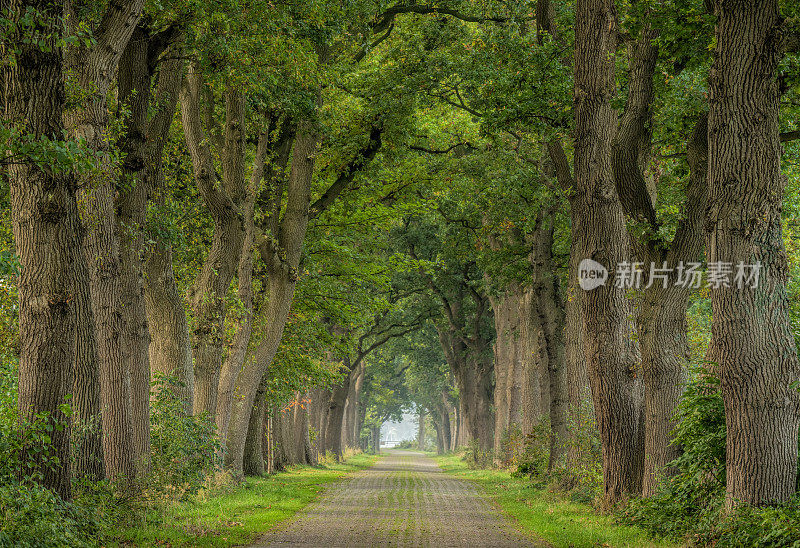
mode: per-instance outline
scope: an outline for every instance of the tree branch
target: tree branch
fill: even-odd
[[[313,203],[310,208],[309,219],[315,219],[335,201],[350,185],[358,172],[365,168],[371,161],[382,146],[382,138],[383,126],[371,128],[368,143],[347,166],[344,170],[318,200]]]

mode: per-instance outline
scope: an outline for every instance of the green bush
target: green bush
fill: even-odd
[[[466,448],[465,453],[463,458],[467,465],[471,469],[485,469],[491,467],[493,462],[493,452],[490,450],[484,450],[481,448],[479,440],[472,440]]]
[[[523,435],[522,428],[517,423],[513,423],[503,431],[500,440],[500,445],[499,454],[495,456],[497,463],[504,468],[517,469],[523,456],[526,444],[526,436]]]
[[[519,433],[522,443],[522,450],[511,462],[516,466],[515,476],[528,476],[532,479],[544,481],[547,475],[550,450],[550,426],[549,417],[543,416],[532,431],[523,436],[520,429]],[[515,439],[515,432],[511,431],[508,436],[511,444]]]
[[[663,481],[660,490],[651,498],[633,500],[624,511],[622,518],[660,536],[675,538],[686,538],[700,531],[709,531],[719,519],[724,504],[725,482],[725,439],[726,433],[723,403],[719,388],[719,379],[708,371],[700,370],[689,384],[677,409],[678,424],[674,432],[674,442],[682,446],[682,454],[673,463],[679,473]]]
[[[784,504],[763,508],[741,507],[732,512],[725,512],[725,482],[726,432],[723,402],[719,387],[719,379],[708,370],[701,369],[694,375],[677,409],[678,425],[674,432],[675,440],[683,449],[682,454],[672,463],[678,470],[678,474],[663,481],[658,492],[651,499],[633,499],[621,514],[622,520],[638,525],[654,535],[684,540],[695,546],[740,547],[800,547],[800,499],[796,498]]]
[[[0,485],[0,547],[73,547],[96,546],[98,537],[105,525],[93,508],[64,501],[54,493],[35,484],[16,484]]]
[[[96,546],[101,533],[109,526],[112,512],[117,506],[111,498],[110,490],[104,481],[86,486],[75,482],[73,502],[67,502],[38,483],[45,467],[56,464],[57,460],[52,451],[50,439],[53,429],[66,427],[48,421],[46,415],[39,415],[33,421],[23,422],[17,413],[17,369],[15,360],[5,359],[0,366],[0,547],[33,547]],[[23,461],[23,455],[30,455],[34,448],[37,453],[37,467],[32,467],[28,461]]]
[[[216,427],[213,420],[205,416],[194,416],[187,414],[183,402],[178,395],[181,384],[173,377],[157,376],[153,388],[153,398],[151,398],[151,452],[150,471],[145,489],[145,499],[151,503],[166,500],[182,500],[198,491],[215,471],[216,460],[220,453],[220,446],[216,433]]]

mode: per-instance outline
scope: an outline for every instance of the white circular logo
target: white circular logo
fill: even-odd
[[[601,264],[591,259],[585,259],[580,262],[578,269],[578,279],[580,287],[584,290],[590,291],[602,285],[604,285],[608,278],[608,270]]]

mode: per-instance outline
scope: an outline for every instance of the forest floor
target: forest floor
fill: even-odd
[[[328,489],[320,499],[308,506],[293,519],[264,536],[254,547],[291,546],[317,547],[426,546],[502,547],[547,546],[540,538],[524,533],[492,504],[475,483],[444,473],[433,459],[421,453],[388,449],[376,465],[355,474]]]
[[[252,542],[265,532],[291,517],[319,496],[327,486],[341,480],[349,474],[367,468],[376,462],[377,456],[358,454],[339,464],[330,463],[317,466],[298,466],[283,472],[260,478],[247,478],[243,484],[202,493],[188,501],[146,511],[144,521],[112,532],[102,546],[228,547],[245,545]]]
[[[665,541],[651,539],[642,529],[618,524],[612,515],[598,515],[590,504],[573,501],[563,494],[550,492],[525,477],[514,477],[506,470],[491,469],[485,470],[470,470],[460,454],[450,454],[434,457],[435,462],[448,474],[476,483],[486,495],[524,530],[543,538],[548,546],[560,548],[610,547],[617,548],[668,548],[676,545]]]

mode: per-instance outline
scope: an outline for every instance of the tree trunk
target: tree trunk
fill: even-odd
[[[269,148],[269,134],[265,129],[259,135],[256,153],[244,207],[244,217],[245,233],[238,268],[238,292],[243,310],[242,316],[239,320],[232,344],[222,366],[218,388],[216,415],[217,431],[222,447],[225,447],[229,423],[234,387],[238,373],[242,368],[247,357],[252,330],[253,318],[253,295],[252,278],[254,254],[254,210],[256,195],[264,173],[264,166]],[[265,374],[261,381],[262,385],[266,378]]]
[[[425,425],[426,413],[424,409],[420,409],[418,416],[418,422],[417,445],[419,450],[424,452],[425,448],[425,440],[426,432]]]
[[[90,294],[88,268],[84,260],[75,261],[76,273],[75,284],[76,330],[76,350],[72,397],[72,435],[75,457],[74,472],[76,476],[97,480],[104,479],[105,475],[102,438],[101,402],[99,368],[95,338],[95,328]]]
[[[281,406],[278,405],[273,407],[271,415],[271,422],[272,428],[271,432],[272,438],[273,460],[272,461],[273,471],[282,471],[290,463],[286,451],[286,446],[284,442],[284,412]]]
[[[617,22],[613,0],[579,0],[577,4],[575,30],[575,165],[576,191],[572,206],[581,217],[581,230],[577,235],[581,259],[592,259],[614,272],[618,264],[631,260],[625,217],[617,195],[610,162],[612,137],[616,125],[615,114],[609,102],[615,91],[614,63],[617,38]],[[642,458],[639,399],[641,390],[637,351],[629,319],[632,311],[625,289],[610,281],[586,293],[584,310],[586,355],[596,415],[603,448],[604,508],[610,508],[623,499],[641,492]]]
[[[666,289],[660,281],[644,291],[639,307],[638,328],[642,354],[642,363],[645,398],[644,418],[645,426],[645,455],[642,494],[645,498],[654,495],[661,479],[677,471],[666,465],[679,456],[680,448],[671,442],[671,432],[676,425],[673,419],[675,410],[686,383],[689,354],[686,315],[692,286],[677,285],[677,277],[671,274]],[[697,124],[687,145],[687,157],[691,170],[687,192],[686,215],[676,231],[675,237],[667,250],[649,247],[644,254],[657,266],[666,262],[668,267],[677,270],[681,263],[699,262],[702,251],[704,215],[707,192],[707,120],[704,115]]]
[[[225,92],[225,110],[224,147],[221,155],[223,171],[221,185],[218,181],[207,134],[201,124],[201,98],[204,90],[197,64],[191,66],[180,92],[182,120],[187,146],[191,155],[195,180],[214,224],[211,247],[201,269],[189,293],[189,299],[194,311],[194,326],[192,336],[192,346],[195,363],[195,384],[193,410],[195,414],[206,413],[210,418],[216,415],[218,390],[223,354],[223,339],[225,319],[227,314],[226,297],[240,258],[245,231],[241,210],[246,194],[244,167],[244,119],[245,103],[244,96],[229,84]],[[243,450],[249,416],[241,428],[241,446]],[[254,379],[253,392],[257,389],[259,379]],[[252,408],[252,399],[247,405]]]
[[[131,323],[124,301],[126,285],[115,197],[118,185],[107,139],[108,124],[107,95],[117,73],[120,59],[141,16],[143,2],[139,0],[109,4],[99,28],[103,29],[91,48],[78,47],[71,51],[70,64],[74,77],[73,85],[93,92],[81,107],[69,112],[66,117],[71,135],[84,140],[100,159],[98,169],[82,174],[79,181],[84,224],[87,232],[84,242],[84,251],[88,265],[92,306],[95,318],[95,337],[97,342],[100,375],[105,469],[110,479],[119,481],[123,491],[133,488],[137,462],[148,455],[138,452],[144,448],[144,439],[134,439],[134,404],[131,382],[131,371],[140,381],[142,361],[136,353],[141,343],[141,326]],[[71,13],[70,24],[76,24],[75,14]],[[137,401],[137,411],[142,412],[143,406]]]
[[[347,373],[344,379],[339,385],[333,387],[331,397],[328,403],[328,409],[325,430],[325,452],[330,451],[338,462],[342,455],[342,436],[345,404],[352,380],[354,369],[350,362],[349,358],[345,358],[341,368]]]
[[[8,166],[14,240],[21,267],[18,284],[20,346],[18,407],[23,420],[34,420],[39,413],[47,413],[47,423],[69,425],[61,407],[71,386],[77,348],[76,317],[80,317],[79,286],[75,279],[81,272],[80,225],[75,196],[75,179],[68,165],[64,171],[40,169],[32,159],[24,156]],[[19,20],[29,8],[41,11],[42,31],[51,49],[47,52],[37,44],[27,44],[18,38],[17,64],[4,66],[7,118],[23,133],[41,139],[63,140],[63,116],[65,97],[62,49],[54,42],[61,34],[63,12],[59,3],[44,2],[4,3],[12,20]],[[56,465],[42,467],[42,483],[65,499],[71,499],[70,468],[70,432],[68,428],[53,428],[51,436],[53,456],[59,459]],[[26,464],[37,468],[42,464],[38,457],[40,448],[26,455]]]
[[[445,446],[443,437],[442,426],[439,419],[434,418],[433,423],[436,435],[436,440],[437,454],[442,455],[445,451]]]
[[[494,438],[493,433],[494,423],[492,413],[492,368],[490,358],[478,355],[469,357],[455,375],[459,390],[460,397],[463,404],[464,430],[469,433],[469,440],[476,440],[481,450],[487,452],[491,450]]]
[[[558,279],[556,275],[553,260],[554,210],[540,212],[537,229],[533,236],[533,250],[530,257],[533,269],[533,297],[538,315],[537,322],[543,338],[543,359],[547,365],[542,376],[546,380],[548,409],[550,421],[550,451],[548,469],[551,470],[564,458],[567,438],[568,403],[564,331],[565,311]]]
[[[372,426],[371,429],[371,435],[373,452],[376,454],[380,454],[380,442],[381,434],[380,436],[381,426]]]
[[[438,407],[440,415],[440,427],[442,440],[442,452],[451,451],[452,449],[452,441],[453,437],[452,433],[450,413],[445,394],[442,394],[443,402]]]
[[[360,428],[359,421],[359,400],[365,376],[364,364],[363,360],[358,366],[355,372],[355,378],[350,384],[345,414],[346,418],[346,426],[345,435],[346,445],[352,448],[358,447],[358,441]]]
[[[150,331],[150,343],[148,351],[152,381],[158,375],[173,378],[180,384],[177,393],[185,405],[186,414],[191,414],[194,389],[194,372],[188,328],[183,298],[178,290],[174,274],[171,244],[161,239],[158,235],[150,234],[151,243],[146,250],[143,265],[145,310]],[[157,196],[156,204],[163,200],[165,189],[163,170],[163,150],[175,115],[184,66],[182,40],[179,36],[171,45],[165,58],[158,61],[159,75],[147,130],[148,149],[145,158],[145,174],[148,190]]]
[[[511,423],[512,406],[516,403],[512,401],[511,390],[515,364],[517,358],[516,354],[518,333],[519,303],[516,297],[520,291],[518,287],[512,285],[501,297],[491,298],[496,336],[494,346],[494,361],[495,381],[494,396],[495,418],[493,443],[495,459],[495,464],[499,465],[507,460],[509,455],[504,452],[503,439],[508,434]]]
[[[314,162],[318,141],[318,136],[310,121],[300,123],[295,140],[288,186],[286,211],[281,226],[281,256],[262,247],[262,258],[267,256],[268,270],[268,299],[264,316],[271,321],[252,360],[247,361],[239,375],[235,387],[228,438],[227,464],[235,470],[241,470],[246,430],[257,384],[271,363],[279,346],[293,297],[301,251],[309,218],[310,193]]]
[[[543,357],[546,352],[544,337],[538,314],[538,306],[534,289],[529,287],[524,290],[520,306],[520,344],[522,355],[522,396],[521,400],[522,416],[521,423],[523,434],[531,434],[541,421],[541,378]]]
[[[572,234],[570,246],[569,277],[565,307],[565,361],[569,407],[568,412],[568,436],[567,469],[576,470],[580,465],[582,449],[579,443],[579,432],[590,427],[588,423],[594,412],[591,392],[586,365],[584,312],[585,292],[579,285],[579,264],[582,259],[577,235],[581,232],[581,219],[577,205],[571,205],[571,230]]]
[[[298,464],[305,464],[310,465],[316,463],[310,441],[308,428],[309,424],[308,415],[303,395],[298,395],[298,403],[294,409],[294,417],[293,430],[297,446]]]
[[[706,230],[706,249],[709,266],[729,262],[734,270],[729,287],[710,287],[713,314],[711,347],[718,358],[727,428],[726,503],[729,508],[741,503],[760,505],[787,500],[795,493],[798,449],[798,408],[800,395],[793,385],[800,374],[795,343],[791,332],[786,284],[788,270],[781,229],[781,208],[785,180],[780,163],[781,148],[778,123],[779,97],[777,69],[780,58],[781,19],[777,0],[759,0],[746,4],[716,0],[714,4],[717,19],[714,59],[710,77],[708,132],[709,190]],[[758,283],[739,287],[734,277],[739,264],[760,266]]]
[[[144,228],[146,216],[148,192],[145,168],[148,153],[147,126],[150,103],[151,74],[148,69],[148,35],[140,24],[135,30],[120,60],[119,73],[119,101],[129,109],[126,132],[120,147],[125,155],[117,200],[117,223],[116,230],[120,243],[120,267],[121,307],[124,322],[128,330],[129,360],[131,387],[133,431],[133,444],[144,471],[148,468],[150,449],[150,368],[148,350],[150,342],[145,305],[142,267],[144,247]]]
[[[263,476],[265,472],[265,468],[263,454],[263,447],[265,428],[265,422],[267,403],[265,399],[266,391],[266,384],[262,382],[256,394],[253,411],[252,410],[247,436],[243,464],[243,471],[246,476]]]

